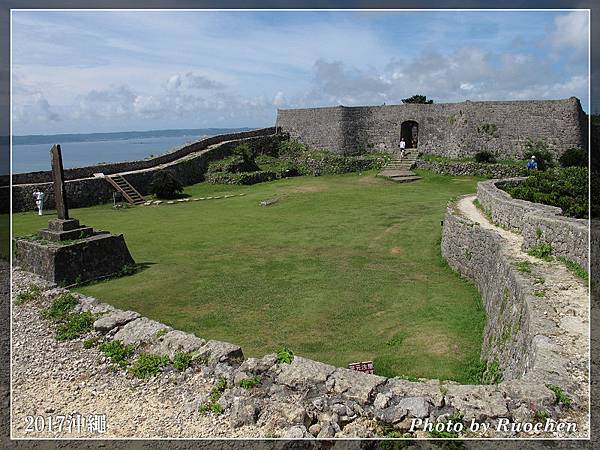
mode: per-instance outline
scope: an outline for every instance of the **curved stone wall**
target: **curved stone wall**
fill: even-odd
[[[159,165],[171,163],[188,155],[202,151],[213,145],[228,141],[276,134],[276,127],[258,129],[245,132],[224,134],[210,137],[173,149],[167,153],[155,157],[141,160],[103,164],[76,168],[65,169],[64,174],[65,180],[72,180],[93,177],[93,173],[103,173],[107,175],[124,172],[136,171],[155,167]],[[43,171],[13,174],[12,179],[13,185],[52,182],[52,173],[50,169],[49,171]],[[8,183],[0,183],[3,185]]]
[[[506,157],[522,159],[525,153],[525,145],[528,140],[542,140],[548,144],[551,151],[558,155],[570,147],[587,148],[587,121],[578,99],[573,97],[563,100],[470,102],[437,104],[410,104],[363,107],[338,107],[278,110],[277,126],[309,146],[341,153],[352,153],[362,150],[398,150],[402,123],[409,120],[418,122],[418,147],[420,152],[458,158],[472,155],[482,150],[487,150]]]
[[[226,139],[221,143],[213,144],[203,150],[194,151],[169,163],[161,164],[145,169],[120,172],[142,195],[148,194],[149,185],[155,172],[164,169],[170,169],[183,185],[190,185],[203,181],[205,172],[210,162],[230,155],[232,149],[241,143],[247,143],[252,147],[259,147],[272,144],[272,141],[286,138],[282,135],[262,135],[253,137],[237,138],[239,134],[229,135],[232,139]],[[70,207],[74,208],[91,206],[112,201],[114,189],[105,179],[89,177],[65,181],[65,187]],[[30,211],[35,209],[35,201],[32,193],[39,190],[45,193],[45,209],[51,209],[55,207],[53,183],[49,182],[27,184],[13,185],[12,194],[12,202],[13,212]],[[205,140],[191,145],[190,148],[205,148]],[[87,172],[97,169],[101,166],[81,168]],[[8,210],[8,205],[0,204],[0,210]],[[275,129],[258,130],[261,134]],[[223,139],[225,135],[218,138]]]
[[[452,417],[461,417],[460,421],[468,426],[471,421],[487,423],[491,428],[486,437],[515,436],[517,432],[496,432],[493,427],[501,421],[532,421],[536,411],[547,411],[551,420],[560,421],[566,411],[556,405],[555,394],[536,377],[507,380],[495,385],[462,385],[452,382],[436,380],[411,381],[362,373],[295,356],[291,364],[278,362],[276,355],[270,354],[260,358],[245,358],[240,347],[233,344],[207,339],[173,329],[167,325],[141,316],[133,311],[122,311],[93,298],[75,294],[79,302],[76,311],[98,314],[92,334],[109,340],[117,339],[136,348],[136,353],[148,352],[173,358],[177,351],[194,352],[200,361],[190,376],[205,376],[207,384],[221,377],[227,381],[227,386],[218,402],[223,410],[223,420],[229,420],[232,426],[258,425],[271,435],[274,427],[288,429],[284,436],[329,438],[354,437],[372,437],[386,429],[409,433],[413,420],[446,421]],[[67,290],[54,287],[30,274],[16,270],[14,274],[13,295],[17,295],[33,283],[43,288],[43,307]],[[250,390],[240,387],[240,382],[257,376],[261,384]],[[456,222],[448,221],[449,230],[462,232],[461,226],[455,227]],[[566,389],[571,386],[556,378],[550,377]],[[413,430],[411,436],[424,437],[424,433]],[[95,349],[89,349],[90,355],[96,355]],[[578,434],[584,432],[579,424]],[[581,399],[583,406],[587,399]]]
[[[490,213],[494,222],[503,227],[522,234],[524,239],[523,246],[524,251],[541,244],[546,243],[551,245],[556,256],[562,256],[576,262],[589,273],[589,221],[584,219],[576,219],[563,216],[561,208],[535,203],[513,198],[499,187],[512,183],[519,183],[526,178],[512,178],[503,180],[491,180],[478,183],[477,192],[477,197],[483,208]]]

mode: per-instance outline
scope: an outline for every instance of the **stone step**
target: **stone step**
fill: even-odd
[[[414,176],[394,177],[388,177],[391,179],[396,182],[410,182],[420,180],[422,177],[414,175]]]

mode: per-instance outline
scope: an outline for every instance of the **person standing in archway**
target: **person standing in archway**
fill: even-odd
[[[399,145],[400,149],[400,158],[403,158],[406,146],[406,142],[405,142],[404,138],[401,138]]]

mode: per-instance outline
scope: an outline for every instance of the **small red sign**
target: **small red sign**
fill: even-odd
[[[350,363],[348,364],[348,368],[352,370],[373,374],[374,372],[373,361],[364,361],[366,362]]]

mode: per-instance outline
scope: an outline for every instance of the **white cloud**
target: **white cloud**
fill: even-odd
[[[589,16],[586,11],[572,11],[570,13],[556,17],[554,21],[555,28],[550,37],[552,44],[559,49],[566,48],[575,52],[578,56],[587,55],[588,51],[588,38]]]
[[[224,89],[225,85],[218,81],[209,78],[203,75],[197,74],[193,72],[189,72],[182,74],[176,74],[170,77],[167,83],[167,89],[174,90],[182,89],[187,90],[191,89],[210,90],[217,90]]]
[[[283,92],[282,91],[278,91],[273,99],[272,104],[277,107],[284,106],[287,102],[287,101]]]
[[[61,120],[59,115],[51,106],[43,94],[39,92],[29,94],[27,102],[22,103],[15,108],[13,116],[14,120],[18,122],[28,121],[32,120],[39,121],[55,122]]]

